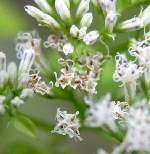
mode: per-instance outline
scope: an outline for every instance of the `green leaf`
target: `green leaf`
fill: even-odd
[[[12,122],[15,128],[21,132],[29,136],[34,137],[35,137],[35,130],[36,126],[35,125],[30,119],[26,117],[21,115],[17,115],[16,117],[12,119]]]

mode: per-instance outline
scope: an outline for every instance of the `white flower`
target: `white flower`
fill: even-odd
[[[34,1],[38,6],[41,10],[47,13],[52,13],[52,9],[48,3],[47,0],[34,0]]]
[[[71,20],[70,9],[69,9],[67,4],[68,4],[69,1],[68,0],[66,4],[66,0],[55,0],[55,7],[58,14],[64,22],[67,22]]]
[[[83,139],[80,136],[79,130],[80,126],[79,121],[77,117],[77,115],[80,113],[78,112],[74,113],[76,114],[68,114],[67,111],[60,111],[59,107],[57,110],[56,119],[57,124],[56,125],[53,131],[50,132],[55,133],[57,133],[63,135],[67,135],[71,138],[73,138],[81,141]]]
[[[106,125],[111,129],[114,131],[117,129],[116,126],[115,121],[116,119],[121,120],[127,119],[126,118],[128,114],[128,104],[126,102],[122,102],[116,101],[118,102],[111,101],[111,97],[110,94],[107,94],[97,101],[94,101],[92,97],[85,97],[84,101],[85,99],[86,104],[88,104],[90,108],[87,110],[86,114],[86,118],[85,123],[87,126],[94,127],[100,127],[104,125]]]
[[[117,16],[116,12],[112,11],[109,11],[106,17],[105,22],[105,27],[110,31],[108,32],[112,32],[117,20]]]
[[[81,1],[78,7],[76,14],[77,17],[81,17],[86,13],[88,12],[89,8],[89,6],[90,0],[81,0]]]
[[[140,105],[131,107],[129,112],[128,121],[128,130],[125,138],[121,146],[124,149],[128,152],[137,151],[150,152],[150,118],[150,114],[148,110],[147,105],[141,104]]]
[[[41,24],[45,25],[52,28],[52,29],[54,28],[59,29],[60,27],[59,23],[51,16],[45,13],[44,13],[40,10],[35,7],[30,5],[27,5],[24,7],[26,12],[34,18]]]
[[[28,87],[31,88],[32,88],[32,90],[36,93],[40,93],[41,95],[48,94],[48,95],[51,94],[51,90],[53,86],[53,83],[51,82],[49,83],[49,87],[43,80],[42,82],[40,75],[39,77],[39,72],[34,72],[36,73],[30,74],[28,82]]]
[[[86,28],[90,27],[91,24],[93,20],[93,16],[92,13],[88,13],[84,14],[82,18],[80,23],[81,27],[88,27]]]
[[[87,110],[86,114],[86,118],[85,123],[87,126],[94,127],[100,127],[104,125],[106,125],[111,129],[114,131],[116,130],[115,117],[114,119],[113,107],[110,102],[111,102],[111,98],[110,94],[107,94],[107,95],[101,98],[98,102],[93,102],[95,101],[91,98],[85,98],[85,102],[91,107]]]
[[[15,96],[15,98],[11,100],[11,104],[16,105],[14,106],[18,107],[23,104],[24,104],[24,101],[17,96],[16,98]]]
[[[63,52],[63,47],[64,45],[67,41],[67,36],[65,35],[56,35],[52,34],[50,35],[49,35],[47,39],[44,43],[44,45],[47,49],[48,48],[50,47],[58,50],[58,52]]]
[[[133,18],[132,18],[121,23],[120,25],[120,29],[125,30],[134,30],[143,28],[144,26],[143,20],[139,17],[135,17]]]
[[[22,99],[33,96],[33,89],[27,88],[26,88],[22,90],[20,97]]]
[[[0,71],[6,71],[6,55],[2,52],[0,52]]]
[[[83,41],[84,41],[86,45],[90,45],[94,44],[97,40],[98,39],[99,35],[98,31],[92,31],[88,33],[84,36]]]
[[[0,114],[3,114],[5,111],[4,102],[6,98],[5,96],[0,95]]]
[[[73,53],[74,49],[73,45],[70,43],[66,43],[63,47],[63,51],[65,55],[67,55],[71,53]]]
[[[20,75],[22,73],[29,73],[30,69],[31,71],[31,65],[32,67],[35,57],[35,51],[31,48],[25,48],[24,51],[24,53],[23,53],[21,61],[19,67],[19,71]]]
[[[125,55],[123,54],[118,54],[116,57],[116,69],[113,75],[113,77],[114,81],[118,82],[122,82],[123,84],[136,82],[143,73],[143,67],[139,66],[131,61],[128,61]]]
[[[79,30],[78,35],[78,39],[83,39],[86,35],[87,27],[81,27]]]
[[[137,59],[140,65],[144,67],[144,74],[145,78],[148,83],[150,82],[150,51],[149,53],[150,49],[149,38],[146,39],[140,42],[134,42],[134,45],[133,43],[132,47],[129,48],[129,53]]]
[[[29,73],[33,64],[35,57],[35,53],[33,49],[31,48],[27,49],[25,48],[23,53],[22,58],[20,62],[18,73],[19,75],[19,80],[18,78],[19,84],[19,88],[21,85],[21,87],[26,84],[27,84],[27,83],[29,79]]]

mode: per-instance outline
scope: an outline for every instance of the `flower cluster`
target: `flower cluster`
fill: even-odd
[[[57,111],[56,118],[57,123],[53,131],[51,132],[53,133],[57,133],[63,135],[67,135],[71,138],[74,138],[76,140],[80,140],[81,142],[82,138],[80,136],[79,130],[80,126],[79,121],[77,117],[77,115],[80,113],[78,112],[74,113],[76,114],[68,114],[67,111],[61,111],[58,107]]]
[[[56,77],[56,82],[55,84],[58,88],[59,84],[62,88],[66,88],[64,87],[69,86],[75,89],[80,89],[92,94],[96,93],[97,80],[98,82],[100,75],[101,70],[100,67],[100,66],[103,62],[104,58],[102,54],[98,52],[94,55],[85,56],[81,56],[78,62],[78,64],[73,62],[72,60],[68,60],[60,59],[59,61],[63,66],[62,70],[61,68],[61,73],[59,77],[58,78],[57,73],[55,73]]]
[[[87,105],[88,104],[90,108],[87,110],[86,114],[86,118],[85,123],[87,126],[94,127],[102,127],[104,125],[108,126],[108,127],[114,131],[117,129],[115,122],[118,119],[126,119],[126,118],[128,114],[128,103],[124,102],[117,102],[111,101],[111,97],[110,94],[107,94],[107,95],[103,97],[99,100],[98,101],[94,101],[91,97],[85,97],[85,101]]]

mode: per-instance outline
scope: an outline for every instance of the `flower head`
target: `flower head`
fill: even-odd
[[[143,72],[143,67],[140,66],[132,62],[127,60],[126,56],[123,54],[118,54],[116,57],[116,69],[113,75],[113,77],[114,81],[118,82],[122,82],[123,84],[136,82],[142,74]]]
[[[79,130],[80,126],[79,121],[77,117],[77,115],[80,113],[78,112],[74,113],[76,114],[68,114],[67,111],[61,111],[58,107],[57,111],[56,118],[57,123],[53,131],[51,132],[53,133],[57,133],[63,135],[67,135],[71,138],[73,138],[81,141],[83,139],[80,136]]]

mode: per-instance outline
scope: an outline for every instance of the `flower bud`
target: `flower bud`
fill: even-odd
[[[144,27],[144,25],[142,19],[139,17],[136,17],[132,18],[123,22],[120,24],[119,29],[124,30],[131,30],[129,31],[139,29]]]
[[[2,71],[6,70],[6,55],[2,52],[0,52],[0,71]]]
[[[90,27],[91,24],[93,20],[93,16],[92,13],[88,13],[84,14],[82,18],[80,23],[81,27],[88,27],[86,28]]]
[[[82,27],[79,29],[78,38],[79,39],[83,39],[86,34],[87,30],[87,27]]]
[[[71,20],[70,9],[69,11],[68,5],[70,5],[68,1],[64,0],[59,1],[61,0],[55,0],[55,7],[57,12],[61,19],[65,22],[67,22]]]
[[[44,14],[44,16],[42,20],[43,23],[47,25],[47,26],[52,28],[53,29],[60,29],[60,25],[59,24],[54,18],[47,14]]]
[[[35,7],[30,5],[26,5],[24,8],[26,12],[34,18],[39,22],[43,19],[44,13],[42,11]]]
[[[59,23],[52,17],[49,15],[45,13],[44,13],[40,10],[33,6],[29,5],[28,5],[24,7],[26,12],[34,18],[40,23],[45,25],[49,27],[59,29],[60,27]]]
[[[52,9],[48,3],[47,0],[34,0],[34,1],[38,6],[41,10],[47,13],[52,13]]]
[[[72,25],[70,29],[70,33],[73,37],[77,37],[78,35],[79,30],[77,26],[73,25]]]
[[[77,17],[81,17],[82,16],[86,13],[88,12],[89,8],[89,6],[90,0],[81,0],[81,1],[78,7],[76,14]]]
[[[68,55],[69,53],[73,53],[74,49],[73,45],[70,43],[66,43],[63,47],[63,51],[65,55]]]
[[[149,24],[150,24],[150,4],[143,12],[141,17],[143,21],[144,25],[145,26]]]
[[[117,16],[115,12],[114,11],[110,11],[107,15],[105,21],[105,27],[109,30],[107,31],[112,32],[117,20]]]
[[[83,41],[84,41],[86,45],[90,45],[94,44],[97,40],[99,36],[99,35],[98,31],[92,31],[88,33],[87,33],[84,38]]]
[[[17,67],[15,62],[10,62],[8,65],[7,69],[8,75],[8,77],[12,83],[14,83],[17,76]]]

